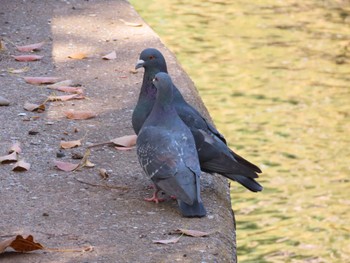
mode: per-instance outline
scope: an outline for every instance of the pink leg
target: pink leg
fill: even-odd
[[[159,202],[163,202],[165,200],[161,198],[158,198],[158,192],[161,190],[156,189],[154,192],[152,197],[150,198],[144,198],[145,201],[151,202],[155,202],[157,205]]]

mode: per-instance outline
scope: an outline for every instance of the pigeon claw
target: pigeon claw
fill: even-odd
[[[149,202],[153,202],[157,204],[166,200],[162,198],[158,198],[158,194],[159,190],[157,190],[152,194],[154,195],[150,198],[144,198],[145,201]]]

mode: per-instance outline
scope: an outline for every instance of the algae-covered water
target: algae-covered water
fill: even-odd
[[[225,136],[233,149],[262,168],[263,172],[259,181],[266,187],[262,193],[252,193],[235,183],[231,184],[232,207],[236,214],[238,262],[350,262],[350,1],[304,0],[261,0],[255,1],[231,0],[131,0],[137,10],[175,54],[195,83],[218,128]]]

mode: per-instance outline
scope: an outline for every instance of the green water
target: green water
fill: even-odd
[[[261,0],[255,1],[231,0],[157,0],[131,0],[136,8],[178,58],[195,83],[218,128],[225,136],[233,149],[261,167],[264,172],[259,181],[266,187],[262,193],[254,194],[235,183],[231,184],[232,205],[236,215],[238,255],[239,262],[350,262],[350,117],[350,1],[303,0]]]

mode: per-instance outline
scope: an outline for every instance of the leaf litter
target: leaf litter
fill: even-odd
[[[85,96],[82,94],[72,94],[70,95],[52,95],[48,96],[48,101],[66,101],[76,99],[85,99]]]
[[[106,55],[102,57],[102,59],[107,60],[113,60],[117,58],[116,51],[112,51],[111,53],[107,54]]]
[[[40,243],[34,241],[34,237],[32,235],[28,235],[26,239],[21,235],[17,235],[17,236],[6,239],[2,241],[0,241],[0,254],[4,253],[9,248],[11,248],[17,252],[26,253],[24,252],[29,252],[37,250],[42,250],[52,252],[89,252],[93,251],[93,247],[89,246],[81,248],[70,248],[66,249],[58,248],[48,248],[44,246]]]
[[[70,93],[81,94],[83,93],[83,89],[82,88],[67,86],[48,86],[47,88],[54,90]]]
[[[68,56],[68,58],[80,60],[87,58],[87,54],[83,52],[76,52],[78,53],[74,53]]]
[[[79,164],[80,163],[75,164],[77,163],[72,163],[66,162],[55,160],[54,163],[56,167],[60,170],[67,172],[73,171],[78,168]]]
[[[48,84],[50,84],[55,83],[59,81],[59,78],[55,77],[24,77],[24,79],[27,83],[35,85]]]
[[[5,163],[17,162],[18,158],[17,153],[15,152],[11,152],[13,153],[3,156],[0,157],[0,163],[4,164]]]
[[[60,143],[60,147],[63,149],[69,149],[80,146],[81,144],[81,138],[80,140],[66,141],[61,141]]]
[[[10,154],[14,152],[18,153],[18,154],[22,152],[22,150],[20,146],[20,142],[16,141],[18,142],[16,142],[9,148],[8,153]]]
[[[178,236],[180,237],[174,237],[169,239],[161,240],[152,240],[153,243],[158,244],[174,244],[178,242],[182,236]]]
[[[35,103],[26,102],[23,107],[24,107],[24,109],[28,111],[33,112],[35,111],[40,113],[41,112],[45,111],[46,108],[44,104],[33,104]]]
[[[44,57],[43,56],[37,55],[19,55],[17,56],[12,56],[16,61],[23,62],[31,62],[40,60]]]
[[[53,84],[47,85],[47,88],[51,88],[63,86],[71,86],[73,84],[73,80],[68,80],[70,79],[66,80],[65,80],[57,82]]]
[[[93,118],[97,116],[97,114],[91,111],[78,111],[70,110],[65,112],[64,111],[65,116],[69,119],[79,120],[83,120]]]
[[[210,233],[196,230],[185,229],[179,228],[180,229],[176,229],[173,233],[175,234],[179,234],[183,235],[182,234],[193,237],[205,237],[210,235]]]
[[[29,52],[36,51],[40,50],[45,43],[46,42],[42,42],[38,43],[32,44],[20,46],[16,46],[17,50],[23,52]]]
[[[18,172],[27,171],[30,169],[31,165],[32,164],[28,163],[23,159],[15,163],[15,164],[12,170],[15,171],[20,171]]]

